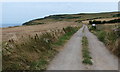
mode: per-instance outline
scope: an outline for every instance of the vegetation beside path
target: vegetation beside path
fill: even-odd
[[[107,24],[109,25],[99,24],[97,25],[96,29],[92,29],[92,27],[93,26],[89,25],[89,30],[98,37],[99,40],[103,42],[110,51],[117,56],[120,57],[120,51],[119,53],[120,49],[120,27],[119,23],[117,24],[109,24],[111,25]]]
[[[44,33],[41,35],[36,34],[35,36],[29,36],[29,38],[23,42],[21,43],[17,42],[12,39],[7,42],[4,42],[3,45],[3,70],[45,70],[50,61],[54,58],[55,54],[58,53],[59,47],[59,46],[63,45],[66,41],[66,40],[70,39],[70,37],[81,27],[75,26],[77,27],[68,26],[70,27],[63,28],[62,30],[58,30],[54,32],[48,32]]]

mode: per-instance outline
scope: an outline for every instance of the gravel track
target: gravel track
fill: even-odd
[[[112,54],[110,52],[105,46],[104,44],[97,39],[97,37],[90,32],[89,31],[86,25],[82,25],[84,26],[76,32],[71,38],[64,46],[64,47],[55,57],[51,62],[48,67],[47,70],[118,70],[118,58]],[[82,36],[85,35],[88,39],[89,45],[89,49],[91,53],[90,53],[92,58],[93,64],[94,65],[84,65],[82,62],[82,42],[81,44]],[[84,34],[82,31],[84,28]]]

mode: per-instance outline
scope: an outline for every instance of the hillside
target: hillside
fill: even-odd
[[[73,14],[65,14],[55,15],[51,15],[46,17],[33,20],[29,21],[24,23],[23,25],[33,25],[46,24],[49,22],[53,22],[64,21],[72,21],[79,22],[87,20],[97,19],[108,18],[112,18],[119,17],[119,16],[118,12],[105,12],[103,13],[87,13]]]

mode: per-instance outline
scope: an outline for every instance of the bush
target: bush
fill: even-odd
[[[115,20],[103,21],[94,21],[96,20],[92,21],[89,21],[89,24],[99,24],[112,23],[119,23],[120,21],[120,19],[113,19]]]

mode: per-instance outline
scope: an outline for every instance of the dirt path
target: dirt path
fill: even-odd
[[[82,49],[81,44],[82,34],[83,26],[79,31],[72,36],[72,37],[64,47],[64,48],[54,59],[48,67],[48,70],[84,70],[85,69],[83,64],[82,63],[82,58],[81,54],[82,56],[81,49]]]
[[[94,64],[92,66],[91,65],[89,69],[94,70],[118,70],[118,58],[116,57],[112,54],[110,52],[104,45],[104,44],[97,39],[97,37],[90,32],[89,31],[86,25],[85,28],[85,35],[87,36],[89,44],[89,46],[92,58],[93,58]]]
[[[56,56],[50,64],[47,69],[48,70],[117,70],[118,68],[118,61],[117,57],[113,56],[107,49],[104,45],[104,44],[99,41],[96,36],[89,32],[87,26],[84,25],[79,31],[72,36],[72,37],[64,47],[62,51],[57,55]],[[82,37],[85,34],[87,36],[89,44],[89,47],[91,54],[92,57],[94,62],[92,66],[87,66],[82,63],[82,47],[81,43]],[[85,26],[85,31],[84,31],[85,33],[82,32],[82,31]]]

